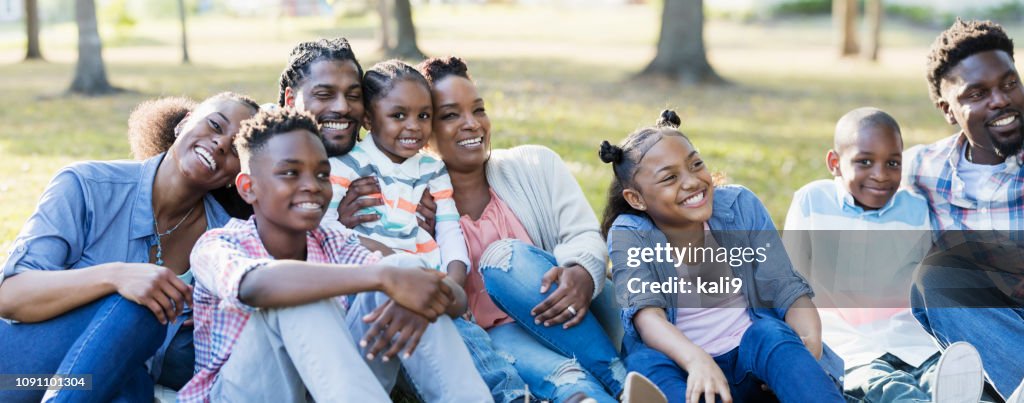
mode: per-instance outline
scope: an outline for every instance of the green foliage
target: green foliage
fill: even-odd
[[[717,71],[736,84],[725,88],[684,88],[661,82],[641,82],[630,79],[649,59],[656,39],[659,11],[651,7],[581,7],[570,12],[558,7],[496,6],[425,6],[416,10],[422,50],[433,55],[455,54],[467,59],[492,121],[492,143],[499,148],[528,143],[544,144],[560,154],[577,178],[595,212],[603,210],[611,170],[595,156],[600,140],[619,141],[639,126],[652,124],[662,108],[676,108],[683,120],[683,131],[690,135],[712,170],[727,174],[731,181],[751,188],[765,203],[777,224],[782,224],[794,191],[811,180],[829,177],[822,163],[836,119],[854,107],[873,105],[890,112],[902,125],[907,146],[936,140],[953,133],[928,100],[921,60],[936,31],[886,23],[885,44],[900,48],[875,65],[836,60],[830,46],[831,28],[825,18],[792,20],[783,23],[749,24],[712,20],[706,28],[707,45]],[[289,49],[297,42],[321,36],[347,36],[365,67],[381,59],[376,50],[374,18],[353,18],[337,22],[332,18],[229,18],[219,15],[193,17],[189,22],[193,45],[193,66],[179,65],[176,18],[149,21],[129,34],[130,44],[116,50],[107,61],[108,74],[117,84],[135,90],[106,98],[60,97],[74,68],[75,37],[73,23],[50,27],[55,36],[43,50],[55,56],[47,63],[0,64],[0,121],[4,124],[0,141],[0,252],[7,247],[32,211],[48,181],[59,168],[77,160],[130,158],[125,123],[132,108],[143,100],[166,95],[184,95],[198,99],[226,89],[246,93],[263,103],[277,100],[276,82]],[[18,61],[24,52],[22,45],[0,35],[0,55]]]
[[[786,0],[775,5],[771,10],[771,14],[775,16],[794,16],[830,14],[832,9],[832,0]]]
[[[957,16],[947,13],[938,13],[935,9],[923,6],[914,6],[891,4],[885,5],[886,15],[893,18],[903,20],[915,24],[937,28],[950,26]]]
[[[906,21],[911,23],[936,29],[941,29],[947,27],[953,23],[957,17],[968,19],[988,19],[1005,25],[1017,23],[1024,21],[1024,0],[1009,0],[994,7],[983,8],[971,7],[959,13],[940,12],[933,8],[925,6],[912,6],[892,4],[885,5],[887,15],[896,19]]]
[[[106,3],[98,3],[99,8],[97,17],[101,27],[107,28],[113,31],[110,40],[115,42],[126,39],[132,32],[137,23],[136,19],[130,12],[128,8],[128,0],[111,0]]]

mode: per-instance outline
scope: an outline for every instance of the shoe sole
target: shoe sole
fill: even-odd
[[[629,372],[626,377],[622,395],[622,403],[667,403],[667,398],[657,386],[647,378],[636,372]]]
[[[935,385],[933,391],[933,403],[970,403],[979,402],[984,388],[983,369],[981,358],[978,352],[971,344],[964,342],[955,342],[945,349],[936,365],[935,376]]]

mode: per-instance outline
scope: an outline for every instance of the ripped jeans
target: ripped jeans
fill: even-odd
[[[479,264],[486,288],[495,304],[517,321],[487,330],[493,346],[499,356],[512,363],[518,373],[536,396],[559,402],[578,392],[583,392],[601,402],[615,402],[622,389],[625,367],[605,330],[590,311],[579,325],[567,329],[557,326],[546,327],[534,323],[530,310],[558,288],[556,283],[544,294],[539,293],[542,276],[557,263],[552,255],[543,250],[516,240],[502,240],[491,245],[483,255]]]

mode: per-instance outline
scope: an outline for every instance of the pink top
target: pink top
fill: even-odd
[[[489,190],[491,199],[478,220],[472,220],[468,215],[463,215],[459,220],[466,242],[471,265],[465,286],[469,307],[478,325],[485,329],[508,323],[515,322],[506,313],[496,306],[487,293],[478,267],[478,263],[485,250],[491,243],[503,239],[516,239],[532,245],[529,235],[519,220],[503,201],[491,190]]]
[[[724,354],[739,346],[742,336],[752,323],[748,311],[748,304],[742,292],[736,292],[731,295],[724,295],[720,297],[704,296],[693,294],[678,294],[678,308],[676,312],[675,325],[686,337],[713,357]],[[679,275],[687,278],[695,284],[700,273],[704,274],[705,280],[716,280],[714,273],[731,273],[727,268],[710,266],[702,271],[701,267],[682,264],[677,269]],[[707,241],[704,246],[715,248],[719,246],[711,235],[709,225],[705,222],[704,227]],[[712,301],[707,298],[721,299],[708,308],[707,304]],[[721,270],[716,272],[716,268]]]
[[[678,308],[675,322],[677,327],[685,336],[704,350],[713,357],[724,354],[739,346],[742,336],[752,323],[748,314],[746,301],[742,293],[737,293],[717,306],[708,308]]]

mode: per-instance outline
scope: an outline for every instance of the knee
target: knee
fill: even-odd
[[[776,319],[765,318],[754,320],[744,335],[743,340],[754,345],[767,345],[774,344],[787,339],[799,340],[799,336],[795,332],[789,325],[782,321]]]
[[[335,318],[339,317],[343,318],[347,315],[344,309],[334,298],[329,298],[305,304],[293,306],[264,309],[257,311],[271,322],[276,322],[283,319],[289,319],[294,318],[304,320],[313,320],[315,323],[315,318]],[[355,300],[359,303],[359,298],[366,298],[371,299],[375,298],[374,293],[359,293]]]
[[[166,325],[162,325],[157,319],[155,315],[148,307],[141,305],[129,300],[118,294],[114,294],[106,297],[103,303],[106,307],[105,314],[132,330],[134,338],[141,340],[154,340],[158,343],[156,347],[162,342],[166,332]]]
[[[562,362],[549,374],[545,377],[545,381],[549,382],[556,388],[571,387],[587,379],[587,373],[578,362],[576,359],[572,358]]]
[[[481,269],[481,274],[487,277],[488,273],[494,269],[504,272],[509,272],[512,268],[512,260],[513,256],[526,252],[532,247],[517,239],[501,239],[489,245],[480,258],[479,266]]]
[[[680,370],[679,366],[669,357],[663,353],[643,345],[627,354],[624,358],[626,369],[630,371],[635,371],[647,376],[659,370]]]

